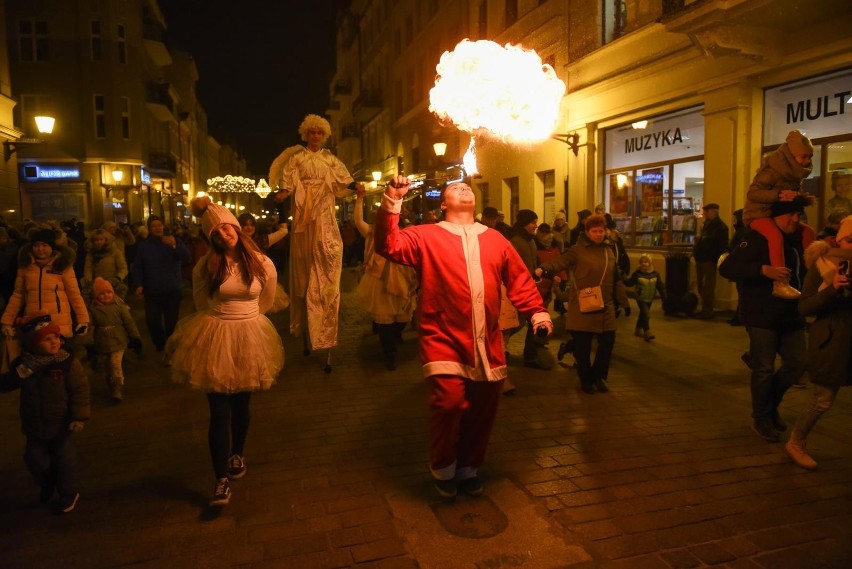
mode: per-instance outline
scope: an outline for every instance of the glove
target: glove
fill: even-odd
[[[76,433],[84,429],[85,423],[82,421],[71,421],[68,427],[69,431]]]
[[[131,338],[128,343],[128,347],[134,351],[137,355],[141,354],[142,350],[142,344],[141,339],[137,338]]]
[[[9,338],[13,337],[15,334],[14,329],[12,326],[8,325],[3,325],[2,327],[2,331],[3,335]]]
[[[632,312],[631,306],[630,308],[629,306],[624,308],[624,312],[626,317],[630,317]]]
[[[77,327],[74,331],[74,335],[84,335],[87,331],[88,327],[89,326],[84,324]]]

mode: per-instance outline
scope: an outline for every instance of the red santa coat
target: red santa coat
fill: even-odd
[[[418,306],[418,321],[421,359],[425,377],[442,374],[459,376],[478,381],[498,381],[507,378],[507,370],[498,320],[501,306],[501,283],[505,283],[511,303],[535,325],[551,320],[528,270],[512,245],[498,232],[478,223],[463,225],[446,222],[427,224],[400,230],[398,221],[402,200],[394,200],[384,195],[382,208],[377,212],[374,233],[376,252],[395,262],[416,268],[421,282]]]

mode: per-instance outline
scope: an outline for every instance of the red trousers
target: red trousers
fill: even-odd
[[[784,246],[782,233],[771,217],[759,218],[752,221],[749,227],[758,232],[767,239],[770,257],[770,265],[777,267],[784,267],[785,263]],[[805,251],[815,238],[815,233],[812,227],[801,222],[803,249]]]
[[[503,381],[474,381],[452,375],[437,375],[427,378],[429,385],[429,429],[430,433],[429,454],[430,468],[434,477],[441,480],[449,480],[454,478],[465,479],[475,476],[478,468],[483,462],[501,396]]]

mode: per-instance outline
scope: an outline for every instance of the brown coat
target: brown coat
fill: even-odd
[[[620,278],[615,256],[607,242],[596,244],[587,239],[585,234],[581,234],[576,245],[571,247],[557,259],[541,265],[544,270],[553,273],[564,271],[573,271],[574,289],[579,290],[600,285],[605,303],[604,309],[598,312],[586,313],[580,312],[578,297],[575,293],[569,296],[566,326],[568,330],[598,333],[616,330],[616,306],[629,309],[629,303],[625,288]]]

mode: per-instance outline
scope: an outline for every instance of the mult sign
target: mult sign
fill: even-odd
[[[26,179],[76,179],[80,177],[80,172],[79,168],[67,167],[48,167],[32,165],[25,165],[23,168],[23,174]]]
[[[852,133],[852,69],[803,80],[766,90],[764,96],[764,145],[771,146],[783,143],[788,132],[793,129],[799,129],[810,138],[815,139]]]

